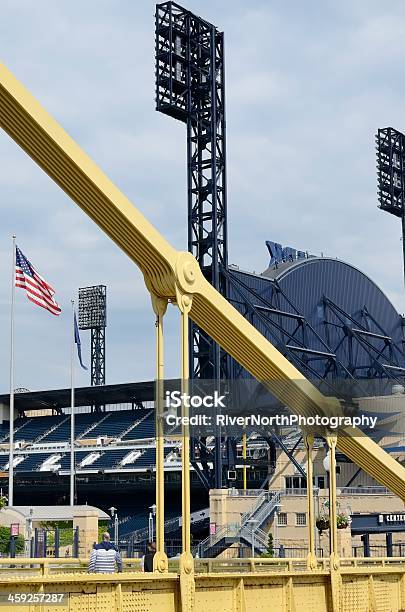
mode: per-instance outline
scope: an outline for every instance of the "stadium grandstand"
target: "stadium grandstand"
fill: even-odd
[[[75,392],[75,466],[76,504],[94,504],[106,511],[113,505],[118,509],[120,540],[127,541],[136,531],[147,529],[150,510],[155,500],[155,441],[154,382],[136,383],[77,388]],[[25,391],[15,394],[16,415],[14,438],[16,447],[14,461],[16,503],[20,505],[41,504],[63,504],[68,502],[70,465],[70,389],[31,392]],[[176,526],[180,530],[181,498],[180,486],[181,478],[180,446],[178,440],[168,438],[165,443],[165,485],[168,496],[166,519],[172,526],[172,537],[176,540]],[[9,420],[0,422],[0,471],[5,487],[9,464]],[[193,496],[192,510],[200,512],[208,505],[208,496],[195,474],[191,476],[196,490]],[[0,402],[3,411],[8,409],[9,395],[1,395]],[[207,514],[199,527],[207,528]]]

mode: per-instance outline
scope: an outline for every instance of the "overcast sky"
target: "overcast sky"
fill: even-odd
[[[400,312],[404,311],[399,220],[377,209],[374,137],[377,128],[389,125],[405,131],[405,86],[402,78],[405,64],[405,5],[404,1],[340,0],[275,2],[255,0],[189,0],[187,7],[225,31],[226,57],[228,156],[229,261],[247,270],[263,271],[269,262],[264,240],[270,239],[304,250],[339,257],[359,267],[379,284]],[[186,249],[186,126],[154,111],[154,2],[147,0],[1,0],[0,58],[175,247]],[[4,133],[0,133],[0,393],[8,390],[11,235],[15,231],[21,249],[45,278],[54,284],[63,312],[59,319],[29,303],[22,290],[17,290],[15,386],[34,390],[69,386],[69,305],[79,286],[106,283],[108,292],[107,383],[147,380],[154,377],[154,320],[140,272],[119,250]],[[178,316],[172,307],[167,320],[167,376],[178,376]],[[84,360],[89,362],[89,332],[82,332]],[[89,374],[77,371],[77,384],[89,384]]]

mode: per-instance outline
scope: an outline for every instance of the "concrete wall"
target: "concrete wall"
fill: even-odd
[[[0,403],[0,423],[2,423],[5,421],[9,421],[10,419],[10,410],[9,406],[3,405],[5,404]]]
[[[286,489],[286,477],[291,476],[301,476],[301,474],[283,451],[279,448],[277,451],[277,468],[275,474],[270,478],[268,487],[272,490]],[[345,487],[350,480],[356,473],[358,468],[355,464],[349,463],[338,463],[337,484],[338,487]],[[320,476],[324,478],[326,487],[326,474],[323,463],[326,453],[324,448],[315,449],[313,456],[314,460],[314,477]],[[381,486],[376,480],[361,470],[360,472],[349,486],[355,487],[362,486]],[[306,472],[306,455],[305,450],[299,449],[294,452],[294,457],[298,463],[302,465]]]
[[[251,510],[257,499],[257,496],[247,496],[235,489],[212,489],[210,492],[210,522],[217,524],[217,529],[223,525],[236,524],[240,524],[241,515],[246,512]]]
[[[94,543],[98,541],[98,511],[74,512],[73,525],[74,528],[79,527],[79,557],[86,557],[90,555]]]

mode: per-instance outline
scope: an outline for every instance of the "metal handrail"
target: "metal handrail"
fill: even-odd
[[[246,497],[259,496],[267,492],[263,489],[240,489],[232,488],[228,490],[227,495],[230,497]]]
[[[303,557],[280,558],[276,557],[270,558],[254,557],[256,558],[239,558],[225,559],[211,558],[195,559],[195,572],[239,572],[244,570],[251,571],[307,571],[307,559]],[[1,572],[11,571],[15,574],[17,570],[20,577],[25,575],[20,573],[23,569],[44,576],[60,571],[64,573],[69,570],[87,574],[87,568],[89,561],[89,557],[73,558],[18,558],[2,557],[0,561]],[[376,571],[380,568],[395,567],[405,567],[405,557],[349,557],[340,559],[340,573],[349,573],[360,567],[372,566]],[[123,571],[140,571],[141,565],[141,559],[129,558],[123,558]],[[326,571],[330,569],[330,557],[318,558],[316,560],[318,570]],[[170,560],[172,565],[175,565],[177,560]]]
[[[369,487],[337,487],[341,495],[384,495],[388,494],[391,495],[395,495],[385,487],[381,486],[371,486]]]
[[[149,532],[149,528],[145,527],[126,534],[126,538],[128,538],[136,542],[140,542],[144,540],[146,536],[148,536]],[[165,532],[167,533],[179,527],[179,523],[180,517],[179,516],[165,521],[164,526]]]
[[[128,533],[125,537],[138,542],[143,541],[149,533],[149,528],[145,527]],[[181,527],[181,515],[170,519],[165,520],[164,527],[165,533],[169,533]],[[205,508],[191,514],[191,521],[193,525],[199,522],[199,520],[204,520],[208,517],[206,516],[197,520],[193,520],[193,516],[197,515],[202,512],[206,512],[209,511],[209,508]]]
[[[253,533],[247,526],[239,530],[238,537],[244,537],[249,542],[252,538],[252,532],[253,534],[253,538],[255,543],[260,545],[261,550],[266,550],[268,543],[268,534],[261,529],[257,528],[253,529]]]
[[[208,536],[197,545],[193,548],[193,552],[203,553],[211,547],[214,546],[224,537],[230,532],[231,525],[224,525],[217,530],[215,534],[211,534]]]
[[[253,513],[257,511],[271,492],[265,490],[261,490],[261,492],[258,496],[253,508],[246,512],[241,515],[241,521],[240,523],[242,527],[251,517],[252,517]]]
[[[386,487],[380,486],[366,486],[362,487],[336,487],[340,495],[388,495],[386,494],[395,495],[389,491]],[[290,489],[281,489],[280,492],[281,495],[289,496],[293,496],[295,495],[299,496],[307,494],[307,488],[292,488]],[[317,488],[318,493],[320,489]]]
[[[219,559],[215,558],[199,559],[195,559],[195,570],[197,573],[234,572],[248,572],[273,571],[287,572],[298,571],[307,572],[307,562],[306,558],[269,558],[255,557],[253,558],[245,558]],[[329,568],[329,558],[317,558],[317,571],[327,571]]]
[[[276,508],[280,503],[280,492],[277,492],[270,498],[269,503],[263,506],[256,512],[252,514],[252,518],[255,518],[258,522],[259,526],[262,525],[266,518],[268,518],[274,512]]]

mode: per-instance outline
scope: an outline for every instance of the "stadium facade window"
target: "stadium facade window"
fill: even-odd
[[[307,517],[306,513],[296,513],[296,526],[306,526],[307,524]]]
[[[283,512],[278,514],[277,521],[278,526],[287,526],[288,522],[287,521],[287,513]]]
[[[301,476],[286,476],[285,479],[285,488],[288,489],[306,489],[307,484],[306,479],[305,477]]]
[[[321,475],[323,476],[314,476],[314,486],[318,487],[320,489],[325,489],[326,487],[326,480],[325,476]]]

